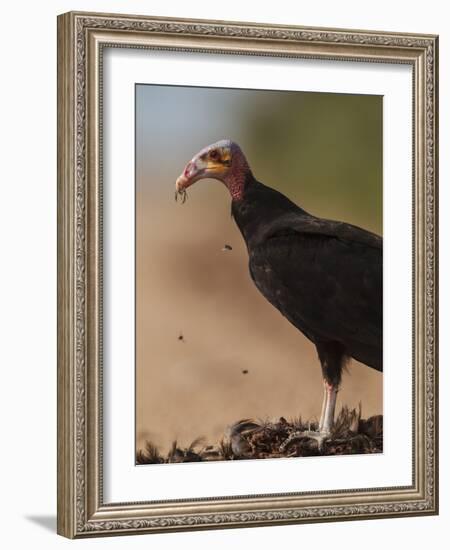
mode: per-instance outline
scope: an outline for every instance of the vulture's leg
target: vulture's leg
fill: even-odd
[[[295,441],[305,438],[313,439],[317,441],[319,450],[322,450],[324,441],[330,438],[334,422],[334,418],[337,394],[341,379],[342,370],[346,356],[343,347],[338,343],[316,343],[324,380],[324,394],[320,419],[317,432],[311,430],[300,432],[294,432],[280,445],[280,450],[284,451],[288,445]]]
[[[328,393],[325,380],[323,382],[323,390],[324,388],[323,395],[322,406],[321,411],[318,429],[320,430],[323,423],[325,412],[327,408],[329,393]]]
[[[319,423],[318,431],[321,433],[328,434],[330,433],[334,423],[334,418],[337,394],[338,390],[338,386],[331,384],[324,378],[324,395],[321,415]]]
[[[322,372],[324,380],[324,397],[318,431],[324,434],[330,434],[333,428],[337,394],[341,380],[343,366],[346,358],[344,346],[336,342],[318,342],[316,345],[322,368]]]

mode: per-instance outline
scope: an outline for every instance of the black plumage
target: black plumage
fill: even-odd
[[[246,242],[249,255],[249,270],[254,283],[267,300],[316,345],[325,380],[335,386],[340,384],[342,368],[347,358],[352,357],[381,372],[382,370],[382,240],[379,236],[350,224],[318,218],[309,214],[279,192],[256,181],[250,173],[245,186],[246,192],[241,200],[232,202],[232,214]]]

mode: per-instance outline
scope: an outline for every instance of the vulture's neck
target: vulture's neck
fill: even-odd
[[[247,187],[252,184],[255,180],[250,168],[244,155],[242,154],[236,156],[231,169],[223,180],[229,191],[233,201],[239,201],[243,199]]]
[[[243,236],[247,243],[265,229],[270,224],[287,213],[294,212],[308,216],[306,212],[281,193],[259,182],[251,176],[246,182],[242,198],[238,199],[232,201],[232,215],[236,222]]]

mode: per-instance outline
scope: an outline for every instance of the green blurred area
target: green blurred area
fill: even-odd
[[[377,233],[382,234],[382,98],[378,96],[315,93],[277,92],[264,92],[267,96],[256,104],[249,102],[242,106],[241,112],[250,147],[247,153],[250,158],[258,159],[258,174],[262,173],[264,182],[281,190],[313,213],[325,217],[351,217],[353,222],[371,229]]]

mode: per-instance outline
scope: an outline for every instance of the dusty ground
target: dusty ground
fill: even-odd
[[[374,416],[366,420],[361,419],[360,410],[350,410],[344,406],[337,418],[332,432],[328,438],[320,442],[315,437],[316,423],[304,422],[300,419],[287,421],[284,417],[272,422],[257,421],[250,419],[241,420],[230,426],[225,435],[216,444],[210,444],[200,437],[184,447],[174,441],[166,454],[162,453],[151,441],[147,441],[143,449],[139,449],[136,456],[137,464],[151,464],[208,461],[298,457],[311,456],[380,453],[383,449],[383,419],[381,415]]]

